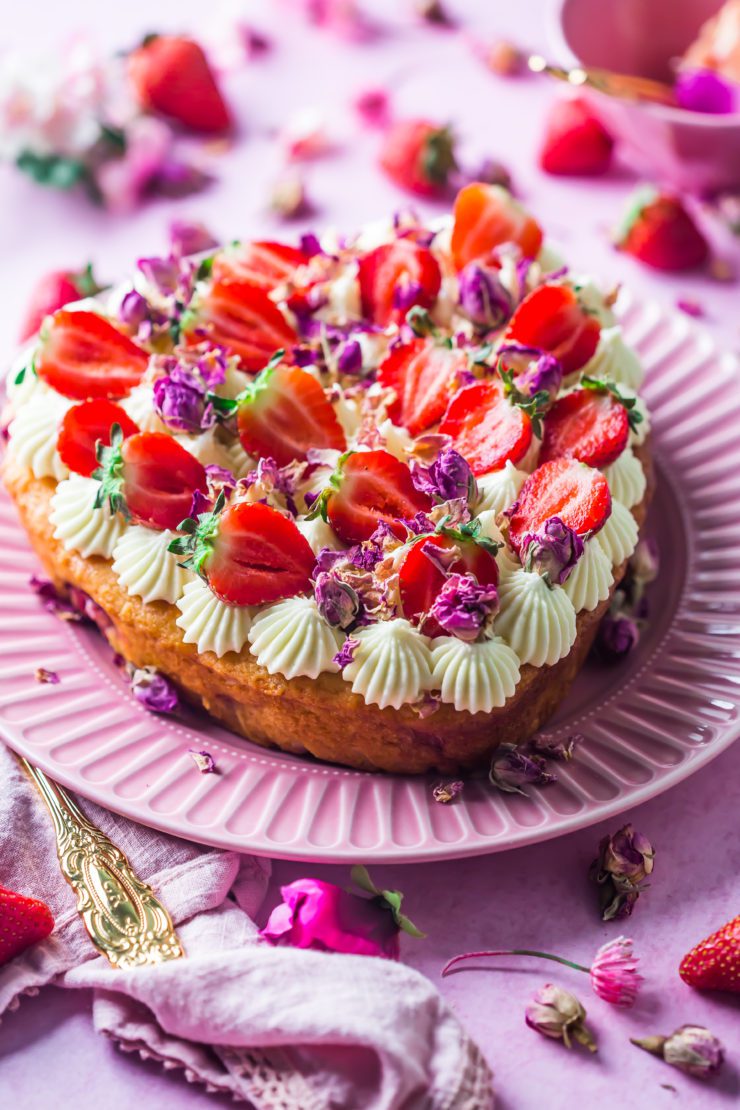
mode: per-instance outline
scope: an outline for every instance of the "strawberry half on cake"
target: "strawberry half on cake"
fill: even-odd
[[[451,772],[483,762],[500,743],[522,743],[550,716],[577,675],[637,542],[652,490],[648,413],[639,393],[643,371],[605,297],[591,281],[570,271],[549,247],[535,218],[500,187],[475,182],[459,192],[451,217],[426,225],[409,215],[336,242],[307,235],[299,245],[265,240],[237,243],[207,256],[144,259],[131,283],[48,315],[8,376],[6,411],[9,436],[2,472],[31,542],[60,593],[83,590],[107,615],[105,634],[116,651],[136,667],[156,667],[190,701],[253,742],[360,768],[404,773]]]

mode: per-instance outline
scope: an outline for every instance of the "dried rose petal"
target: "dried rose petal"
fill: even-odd
[[[217,773],[216,763],[210,752],[203,750],[188,749],[188,753],[191,757],[197,768],[201,774],[210,774]]]
[[[49,684],[54,685],[59,684],[60,680],[58,673],[39,666],[35,671],[35,678],[37,682],[44,684]]]
[[[463,780],[454,780],[447,782],[440,782],[434,785],[432,789],[432,795],[435,802],[442,804],[449,804],[455,801],[460,795],[464,787]]]

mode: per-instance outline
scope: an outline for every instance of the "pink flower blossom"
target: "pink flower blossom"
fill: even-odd
[[[146,188],[161,169],[170,156],[172,145],[172,132],[164,122],[148,116],[142,116],[131,123],[127,133],[127,148],[122,157],[105,162],[97,171],[96,182],[106,208],[117,213],[127,213],[135,208]]]
[[[637,971],[638,958],[633,955],[632,940],[621,936],[602,946],[595,955],[590,970],[590,978],[594,992],[605,1001],[611,1004],[623,1007],[633,1006],[643,978]]]
[[[373,128],[384,129],[391,121],[390,100],[388,92],[379,86],[363,90],[354,98],[353,105],[355,111],[363,124],[368,127]]]

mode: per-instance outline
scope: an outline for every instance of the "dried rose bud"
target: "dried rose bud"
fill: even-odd
[[[596,1042],[592,1034],[585,1024],[586,1012],[579,1000],[572,994],[553,984],[545,984],[537,993],[526,1009],[525,1018],[526,1024],[546,1037],[562,1041],[569,1049],[574,1041],[584,1046],[591,1052],[597,1052]]]
[[[474,502],[478,493],[476,480],[466,459],[453,449],[443,449],[428,469],[417,465],[412,466],[412,476],[415,484],[418,489],[442,501],[454,501],[462,498],[467,502]]]
[[[534,397],[538,393],[547,393],[552,401],[561,388],[563,374],[561,364],[558,359],[548,353],[542,353],[536,358],[530,361],[525,369],[515,376],[515,385],[518,390],[530,397]]]
[[[173,252],[182,256],[192,255],[213,249],[219,246],[219,242],[208,228],[202,222],[180,219],[175,219],[170,223],[169,230],[170,245]]]
[[[276,214],[285,219],[293,219],[308,215],[312,210],[302,179],[298,175],[289,174],[277,181],[273,187],[270,204],[271,208]]]
[[[455,22],[439,0],[416,0],[416,10],[420,18],[426,22],[436,26],[451,28],[455,26]]]
[[[484,635],[492,623],[499,608],[498,590],[494,584],[482,585],[471,575],[452,574],[447,580],[429,610],[429,616],[439,624],[447,634],[468,642],[474,642]]]
[[[579,733],[573,733],[565,737],[557,737],[544,734],[535,734],[530,741],[530,746],[535,753],[546,758],[568,761],[572,759],[577,745],[581,744],[585,738]]]
[[[196,766],[198,770],[201,774],[209,774],[216,773],[216,766],[214,758],[208,751],[204,750],[199,751],[189,748],[188,752]]]
[[[632,824],[627,824],[615,834],[603,838],[599,847],[599,857],[593,861],[588,875],[599,887],[599,902],[603,920],[619,919],[630,916],[639,895],[644,888],[644,881],[653,872],[655,852],[646,837],[633,829]]]
[[[58,673],[47,669],[43,667],[38,667],[35,671],[35,677],[36,681],[42,684],[49,684],[54,685],[59,684],[60,680]]]
[[[559,518],[554,516],[548,519],[538,532],[525,534],[521,547],[523,565],[526,570],[540,574],[549,586],[562,585],[568,578],[584,551],[583,539]]]
[[[315,595],[318,608],[321,615],[332,627],[347,629],[354,623],[360,612],[361,604],[357,593],[351,586],[328,572],[321,572],[316,576],[315,587]]]
[[[725,1052],[722,1043],[705,1027],[684,1024],[667,1037],[658,1035],[641,1038],[631,1038],[631,1043],[661,1058],[667,1063],[693,1076],[707,1080],[718,1074],[724,1061]]]
[[[485,49],[480,52],[484,62],[489,69],[498,76],[507,77],[516,76],[522,73],[526,67],[523,52],[514,44],[505,40],[498,40],[489,44]]]
[[[659,571],[659,554],[656,542],[650,539],[644,539],[639,541],[629,561],[629,568],[634,578],[643,583],[650,583],[656,578]]]
[[[598,632],[596,643],[596,651],[604,660],[618,660],[627,655],[639,642],[640,634],[638,624],[627,616],[618,616],[614,617],[607,614],[602,620]]]
[[[179,700],[177,692],[171,682],[152,667],[134,668],[131,678],[131,689],[137,700],[152,712],[167,714],[175,713],[179,705]]]
[[[440,782],[434,785],[432,791],[432,795],[435,802],[442,804],[449,804],[455,801],[462,792],[464,785],[463,781],[458,780],[447,782]]]
[[[475,262],[470,262],[459,274],[459,303],[463,312],[473,324],[482,329],[493,329],[501,326],[507,321],[513,310],[513,305],[511,295],[501,281],[497,271],[492,267],[484,267]]]
[[[517,793],[527,796],[521,787],[525,785],[544,785],[556,781],[556,776],[546,770],[546,760],[537,755],[529,755],[512,744],[501,744],[493,754],[489,776],[491,783],[505,793]]]

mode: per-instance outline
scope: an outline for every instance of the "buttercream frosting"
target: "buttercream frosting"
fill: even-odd
[[[362,696],[367,704],[377,704],[381,709],[391,706],[397,709],[403,705],[418,700],[422,694],[432,686],[430,640],[413,627],[407,619],[398,618],[390,621],[381,621],[353,633],[352,638],[358,641],[352,661],[344,668],[343,675],[352,685],[352,691]]]
[[[641,363],[633,349],[624,342],[621,325],[603,327],[595,353],[583,369],[583,373],[596,378],[603,378],[629,387],[634,390],[639,389],[645,375]]]
[[[618,566],[632,554],[637,544],[638,536],[638,529],[637,524],[630,510],[620,501],[613,498],[610,514],[604,526],[587,542],[586,547],[597,542],[613,566]]]
[[[250,652],[270,674],[278,673],[289,679],[303,676],[314,679],[324,672],[337,673],[340,668],[333,660],[344,639],[343,635],[328,625],[321,616],[314,597],[293,597],[269,606],[256,616],[249,631]]]
[[[65,549],[78,552],[84,557],[95,555],[110,558],[117,543],[123,534],[126,525],[119,514],[111,514],[107,505],[95,507],[94,501],[101,485],[94,479],[71,473],[69,478],[60,481],[52,497],[49,519],[54,529],[53,535],[62,542]]]
[[[112,569],[130,596],[139,596],[145,602],[164,601],[174,605],[182,595],[186,584],[194,578],[192,572],[178,565],[178,557],[168,550],[169,545],[175,538],[176,534],[169,530],[160,531],[139,525],[130,525],[123,533],[116,543],[112,553],[113,561]]]
[[[184,632],[184,643],[195,643],[200,654],[210,650],[220,657],[231,651],[240,652],[246,642],[254,611],[249,607],[233,606],[224,602],[215,595],[201,578],[195,578],[184,587],[182,596],[177,602],[177,608],[181,611],[176,623]]]
[[[646,489],[646,479],[641,462],[635,455],[631,447],[627,447],[614,462],[602,469],[606,478],[613,498],[622,502],[627,508],[631,508],[642,500]]]
[[[20,464],[29,468],[37,479],[50,477],[59,481],[67,477],[69,470],[60,457],[56,448],[59,426],[64,415],[73,403],[50,390],[33,398],[33,403],[23,405],[9,425],[10,451]]]
[[[330,525],[319,516],[309,520],[296,520],[296,526],[308,542],[314,554],[318,554],[323,548],[327,547],[336,550],[342,549],[343,545],[334,532]]]
[[[500,609],[494,628],[508,643],[522,662],[537,666],[552,665],[568,653],[576,638],[576,614],[574,606],[562,587],[551,587],[537,574],[520,568],[504,576],[499,585]]]
[[[455,709],[472,713],[487,712],[500,707],[514,694],[520,676],[519,661],[513,649],[499,637],[479,642],[468,643],[456,637],[445,636],[432,641],[432,681],[435,689],[440,689],[443,702],[453,704]]]
[[[134,387],[129,394],[118,402],[127,414],[142,432],[164,432],[168,430],[157,414],[154,405],[153,387],[149,384],[143,383]]]
[[[584,544],[583,552],[564,584],[563,589],[570,599],[577,613],[583,610],[592,611],[602,601],[608,597],[613,577],[611,560],[598,543],[588,539]]]
[[[489,510],[497,514],[503,511],[516,501],[520,490],[528,475],[524,470],[518,468],[508,459],[503,468],[493,471],[478,478],[477,482],[479,494],[475,507],[478,514]]]

